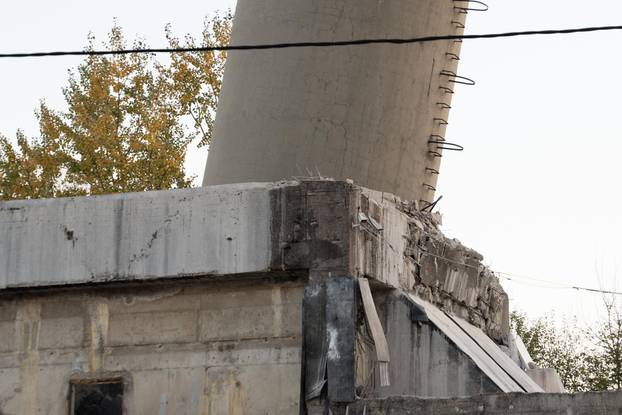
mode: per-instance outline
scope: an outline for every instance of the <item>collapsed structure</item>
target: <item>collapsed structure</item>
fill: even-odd
[[[418,212],[392,195],[372,191],[345,182],[309,180],[264,184],[229,185],[192,189],[84,198],[4,202],[0,207],[0,380],[0,411],[5,414],[63,413],[82,414],[92,402],[105,402],[128,413],[292,414],[304,409],[312,413],[330,404],[335,412],[360,398],[388,397],[393,395],[460,396],[498,392],[533,392],[542,390],[495,344],[509,344],[508,298],[475,252],[441,235],[431,214]]]

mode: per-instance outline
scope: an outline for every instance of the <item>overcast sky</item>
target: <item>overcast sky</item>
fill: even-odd
[[[466,146],[465,152],[448,154],[445,158],[438,192],[445,197],[439,206],[445,217],[445,231],[483,254],[493,270],[569,285],[622,290],[622,284],[615,284],[615,274],[621,264],[622,202],[620,180],[622,176],[622,131],[619,106],[622,33],[609,33],[474,41],[464,43],[460,73],[476,80],[478,86],[458,88],[450,119],[449,140]],[[84,48],[89,31],[103,41],[115,17],[130,37],[141,36],[152,46],[165,45],[163,26],[170,22],[177,34],[199,33],[204,16],[236,6],[234,0],[121,1],[89,2],[75,0],[35,1],[24,0],[5,4],[0,15],[0,51],[30,51]],[[467,30],[471,33],[616,24],[622,24],[622,3],[618,0],[520,0],[491,0],[489,13],[471,13]],[[80,58],[29,59],[0,61],[0,132],[11,136],[19,127],[32,136],[38,132],[33,112],[42,97],[54,108],[63,108],[62,87],[66,82],[68,69],[77,65]],[[596,295],[555,288],[539,282],[507,282],[503,283],[516,307],[536,317],[554,309],[558,315],[578,314],[580,321],[588,322],[595,314],[601,299]],[[187,164],[191,173],[202,177],[206,155],[204,151],[192,151]]]

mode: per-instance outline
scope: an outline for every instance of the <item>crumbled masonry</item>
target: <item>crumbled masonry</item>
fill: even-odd
[[[438,306],[448,312],[457,315],[483,330],[499,343],[507,344],[507,333],[503,322],[507,315],[507,296],[493,272],[481,263],[483,256],[473,250],[462,245],[458,240],[447,238],[439,229],[440,215],[431,213],[422,212],[413,204],[401,203],[398,208],[409,216],[408,222],[409,232],[405,256],[416,264],[414,271],[415,283],[413,290],[420,297]]]

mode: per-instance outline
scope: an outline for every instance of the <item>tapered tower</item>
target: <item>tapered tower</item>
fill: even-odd
[[[456,75],[461,43],[453,40],[403,45],[372,45],[318,48],[303,48],[231,52],[227,63],[212,145],[207,163],[204,185],[280,180],[298,176],[320,176],[338,179],[353,179],[356,183],[376,190],[393,193],[405,199],[421,201],[421,207],[429,206],[433,199],[443,151],[461,148],[446,141],[445,133],[455,82],[471,82]],[[467,12],[473,2],[449,0],[239,0],[232,35],[233,45],[312,41],[324,42],[376,38],[403,38],[462,33]]]

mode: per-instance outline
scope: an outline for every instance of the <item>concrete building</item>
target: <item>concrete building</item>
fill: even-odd
[[[344,180],[351,179],[362,186],[391,193],[426,205],[432,203],[443,150],[460,148],[445,141],[445,131],[455,82],[466,82],[456,76],[461,43],[452,40],[412,45],[382,45],[231,52],[225,73],[212,144],[203,185],[261,181],[271,182],[294,177],[321,176]],[[379,1],[375,0],[293,0],[286,3],[274,0],[238,0],[232,39],[232,45],[381,38],[405,38],[463,32],[468,1],[442,0]]]
[[[463,396],[495,392],[532,392],[541,390],[491,339],[502,345],[508,339],[508,301],[496,279],[481,264],[481,256],[438,232],[434,215],[422,213],[393,196],[336,181],[295,181],[272,184],[247,184],[86,198],[4,202],[0,206],[0,357],[0,412],[5,415],[89,413],[85,408],[107,405],[113,409],[101,413],[154,414],[295,414],[304,409],[314,413],[329,404],[337,412],[358,399],[407,394],[422,396]]]
[[[151,415],[156,414],[247,415],[425,413],[511,413],[515,407],[537,413],[584,413],[589,404],[607,410],[619,404],[619,395],[552,396],[541,392],[561,389],[553,373],[532,368],[528,354],[509,328],[508,298],[493,273],[482,265],[482,256],[439,232],[439,215],[431,213],[442,150],[453,147],[443,138],[447,119],[460,44],[454,41],[402,47],[385,46],[231,53],[205,183],[211,186],[195,189],[92,197],[0,203],[0,415]],[[462,33],[467,2],[460,0],[416,0],[400,2],[368,0],[239,0],[233,39],[235,44],[308,41]],[[338,179],[292,179],[312,174]],[[417,398],[396,399],[399,394]]]

